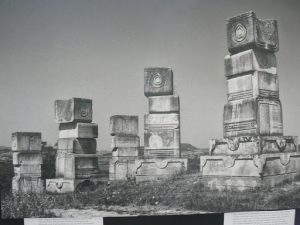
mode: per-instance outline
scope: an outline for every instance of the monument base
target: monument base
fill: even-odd
[[[187,169],[187,159],[181,158],[166,158],[162,159],[140,159],[135,161],[135,165],[136,183],[140,182],[147,181],[169,178],[177,174],[179,174],[186,171]]]
[[[206,156],[201,156],[200,161],[200,167],[203,179],[203,183],[214,189],[235,188],[241,190],[249,188],[253,188],[263,186],[268,186],[273,187],[284,182],[292,182],[296,176],[300,174],[300,153],[296,152],[292,152],[288,153],[280,153],[256,155],[250,155]]]
[[[46,190],[47,192],[58,193],[68,193],[78,191],[91,191],[95,189],[96,189],[97,185],[103,180],[99,178],[87,179],[70,179],[60,178],[56,178],[54,179],[46,179]]]
[[[135,161],[133,160],[117,159],[112,159],[110,160],[109,173],[109,180],[113,181],[114,180],[129,180],[134,178],[135,176],[135,167],[136,169]]]
[[[38,177],[26,177],[14,176],[12,180],[12,192],[15,193],[40,193],[44,191],[44,186],[42,178]]]

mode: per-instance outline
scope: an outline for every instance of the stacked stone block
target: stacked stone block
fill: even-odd
[[[98,124],[92,123],[92,117],[93,113],[92,108],[92,99],[73,98],[68,100],[55,100],[55,120],[59,125],[59,135],[56,162],[56,179],[46,179],[46,190],[50,192],[55,192],[59,193],[72,192],[78,189],[93,188],[96,186],[99,176],[100,176],[98,166],[98,157],[96,154],[96,150],[97,144],[96,139],[98,136]]]
[[[210,141],[210,156],[201,156],[201,171],[209,186],[217,188],[232,187],[242,189],[264,185],[273,186],[287,180],[291,181],[300,171],[300,156],[298,152],[298,138],[293,136],[283,136],[282,106],[279,97],[279,87],[275,52],[279,50],[278,39],[277,20],[259,20],[253,12],[249,12],[228,20],[227,27],[228,50],[231,54],[225,57],[225,74],[227,81],[227,95],[228,103],[224,106],[223,119],[224,139],[214,139]]]
[[[112,149],[112,159],[110,160],[109,175],[109,180],[122,180],[131,179],[135,177],[135,161],[138,157],[138,152],[140,145],[140,139],[138,135],[138,116],[128,115],[115,115],[110,118],[110,128],[112,139],[111,147]]]
[[[41,133],[33,132],[16,132],[12,134],[12,148],[13,154],[14,176],[12,180],[12,193],[28,193],[32,192],[39,193],[43,191],[44,189],[43,181],[41,177],[41,166],[43,162],[42,160],[41,147]]]
[[[180,159],[180,113],[179,96],[174,94],[173,79],[173,71],[169,68],[152,67],[154,68],[146,68],[144,72],[144,93],[149,102],[149,113],[144,116],[144,159],[136,160],[136,176],[137,181],[156,179],[168,177],[187,169],[187,159]]]

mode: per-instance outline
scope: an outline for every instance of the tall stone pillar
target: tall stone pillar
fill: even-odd
[[[14,170],[14,176],[12,180],[12,193],[28,193],[32,192],[39,193],[43,191],[44,189],[43,181],[41,177],[41,165],[43,164],[41,150],[41,133],[35,132],[16,132],[12,134],[12,151]]]
[[[110,130],[112,138],[111,149],[112,147],[112,159],[110,160],[109,175],[109,180],[120,180],[133,179],[135,176],[135,161],[138,157],[138,153],[140,145],[140,139],[138,135],[138,116],[128,115],[115,115],[110,118]]]
[[[55,100],[55,120],[59,125],[59,132],[58,147],[56,161],[56,179],[46,179],[46,190],[50,192],[64,193],[68,192],[72,192],[77,189],[82,190],[95,188],[100,176],[98,165],[98,157],[96,154],[96,149],[97,145],[96,140],[98,136],[98,124],[92,123],[92,117],[93,113],[92,108],[92,99],[73,98],[68,100]]]
[[[149,113],[144,116],[144,159],[135,161],[137,165],[136,176],[137,181],[157,179],[168,177],[186,170],[187,168],[187,159],[180,158],[180,113],[179,96],[174,94],[173,79],[173,71],[169,68],[153,67],[144,69],[144,93],[149,102]]]
[[[223,128],[224,138],[210,140],[210,156],[202,156],[200,164],[201,171],[209,186],[215,188],[232,188],[245,189],[264,185],[274,186],[284,181],[292,181],[296,175],[300,174],[300,155],[298,151],[298,139],[294,136],[283,136],[282,106],[279,97],[279,86],[277,70],[277,64],[275,52],[279,49],[277,21],[273,20],[259,20],[253,12],[248,12],[232,18],[227,21],[227,41],[230,54],[225,57],[225,73],[227,85],[227,103],[224,107],[223,118]]]

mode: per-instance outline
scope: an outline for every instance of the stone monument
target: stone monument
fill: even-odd
[[[122,180],[131,179],[135,177],[135,161],[138,157],[138,152],[140,145],[140,139],[138,135],[138,116],[128,115],[115,115],[110,118],[110,128],[112,139],[111,147],[112,149],[112,159],[110,160],[109,175],[109,180]]]
[[[169,68],[152,67],[154,68],[146,68],[144,72],[144,93],[149,102],[149,114],[144,116],[144,159],[136,160],[136,178],[137,182],[145,180],[160,179],[158,178],[168,177],[186,170],[187,168],[187,159],[180,158],[180,115],[179,96],[174,94],[173,81],[173,71]]]
[[[98,157],[96,153],[96,149],[97,145],[96,140],[98,136],[98,124],[92,123],[92,117],[93,113],[92,108],[92,99],[73,98],[68,100],[55,100],[55,120],[59,125],[59,132],[58,147],[56,161],[56,179],[46,179],[46,190],[49,192],[64,193],[69,192],[73,192],[76,190],[89,190],[95,188],[99,180],[100,175],[98,167]]]
[[[35,132],[16,132],[12,134],[12,151],[14,170],[14,176],[12,180],[12,193],[28,193],[32,192],[39,193],[44,190],[44,183],[41,177],[41,165],[43,164],[41,150],[42,147],[41,142],[41,133]]]
[[[232,18],[227,21],[227,37],[228,49],[231,54],[225,57],[225,74],[227,81],[227,95],[228,103],[224,106],[223,119],[223,128],[224,138],[210,140],[210,156],[201,156],[200,169],[206,184],[213,188],[234,188],[243,189],[261,186],[274,186],[285,181],[293,181],[294,177],[300,173],[300,153],[298,153],[298,139],[294,136],[283,136],[282,106],[279,97],[279,89],[276,58],[275,53],[279,50],[277,20],[261,20],[257,18],[254,12],[248,12]]]

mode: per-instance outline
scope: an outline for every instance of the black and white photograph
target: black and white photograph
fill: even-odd
[[[90,219],[113,217],[192,215],[272,210],[300,209],[300,148],[298,140],[300,133],[300,43],[300,2],[296,0],[225,0],[25,0],[0,0],[0,169],[1,219],[46,218],[58,218]],[[295,211],[278,211],[277,215],[295,215]],[[227,220],[233,221],[231,214],[227,214]]]

